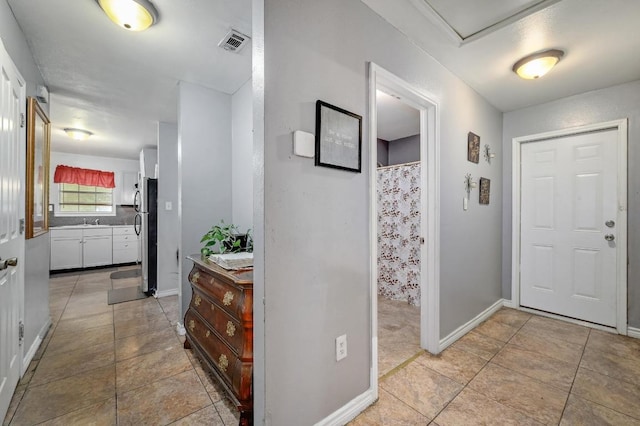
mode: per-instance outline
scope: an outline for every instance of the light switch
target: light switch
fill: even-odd
[[[165,210],[167,211],[171,211],[172,209],[172,202],[168,201],[166,201],[165,204]]]
[[[301,131],[293,131],[294,153],[295,155],[303,157],[314,158],[315,154],[315,137],[313,134]]]

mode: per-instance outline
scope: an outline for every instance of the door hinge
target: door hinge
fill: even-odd
[[[20,344],[22,344],[24,340],[24,325],[23,321],[20,321],[19,324],[19,340]]]
[[[22,234],[25,232],[25,219],[23,218],[22,217],[19,221],[19,233]]]
[[[25,122],[25,115],[24,113],[20,113],[20,127],[23,128],[24,128],[26,123]]]

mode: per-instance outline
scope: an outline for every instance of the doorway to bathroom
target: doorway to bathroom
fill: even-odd
[[[377,384],[377,380],[425,349],[434,354],[439,352],[439,289],[438,278],[439,230],[438,221],[437,104],[402,80],[374,64],[370,64],[370,95],[371,203],[370,208],[371,236],[372,352],[372,384]]]

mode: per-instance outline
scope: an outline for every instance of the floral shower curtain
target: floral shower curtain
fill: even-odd
[[[420,162],[381,168],[377,170],[378,200],[378,294],[394,300],[406,300],[410,305],[420,306],[420,179],[421,171]]]

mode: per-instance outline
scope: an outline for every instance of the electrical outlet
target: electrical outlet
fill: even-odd
[[[339,361],[347,357],[347,335],[345,334],[336,338],[336,361]]]

